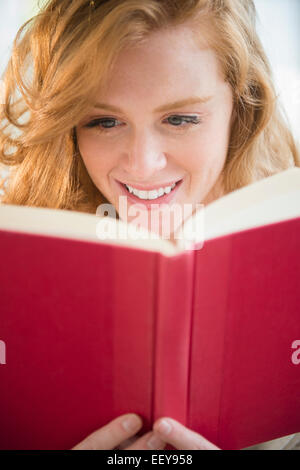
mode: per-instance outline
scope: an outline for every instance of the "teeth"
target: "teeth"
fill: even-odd
[[[127,185],[125,185],[128,191],[136,196],[141,199],[148,200],[153,200],[164,195],[165,194],[169,194],[171,191],[176,186],[175,182],[173,185],[165,188],[159,188],[158,190],[146,191],[140,191]]]

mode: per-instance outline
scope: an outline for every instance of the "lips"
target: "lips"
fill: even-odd
[[[165,183],[157,184],[151,186],[147,186],[136,183],[132,183],[124,182],[119,181],[120,183],[131,187],[138,190],[143,191],[148,191],[157,190],[161,188],[164,188],[173,186],[173,185],[178,183],[182,180],[173,180],[173,181]]]
[[[128,204],[139,204],[143,207],[148,210],[152,210],[159,209],[159,206],[163,204],[170,204],[170,203],[177,193],[181,185],[183,180],[179,180],[176,184],[175,188],[168,194],[165,194],[153,200],[147,200],[141,199],[128,191],[124,184],[118,181],[117,182],[121,190],[121,194],[127,197]],[[160,188],[161,186],[157,187]]]

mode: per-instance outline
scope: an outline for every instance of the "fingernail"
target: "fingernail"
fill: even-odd
[[[162,420],[157,427],[158,431],[165,435],[169,434],[172,428],[170,423],[168,421],[164,420]]]
[[[147,440],[147,444],[148,448],[153,449],[155,449],[160,448],[165,446],[165,442],[153,434],[152,435],[148,441]]]
[[[133,431],[138,428],[139,424],[140,424],[140,420],[137,416],[133,415],[129,417],[122,421],[122,425],[125,430],[125,431],[130,432],[128,431]]]

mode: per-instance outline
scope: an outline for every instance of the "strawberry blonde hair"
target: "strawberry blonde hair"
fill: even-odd
[[[123,49],[141,41],[153,31],[184,24],[190,24],[200,39],[202,30],[211,31],[209,41],[219,60],[225,79],[232,88],[234,100],[234,117],[226,162],[221,175],[225,194],[257,180],[282,171],[292,166],[300,166],[299,152],[279,105],[272,81],[270,66],[256,32],[256,12],[253,0],[50,0],[45,3],[39,14],[24,24],[19,30],[14,42],[13,52],[3,77],[4,83],[4,105],[0,107],[0,163],[11,168],[9,179],[2,183],[2,203],[66,209],[95,213],[97,206],[105,200],[90,178],[80,155],[76,140],[76,126],[90,107],[100,84],[104,84],[118,55]]]

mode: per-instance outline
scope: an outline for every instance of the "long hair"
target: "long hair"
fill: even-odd
[[[210,44],[219,59],[225,79],[231,86],[234,99],[234,117],[226,162],[222,172],[223,188],[227,193],[293,166],[300,166],[299,152],[283,113],[280,108],[272,80],[271,69],[256,31],[256,12],[253,0],[142,0],[51,0],[46,2],[38,15],[27,22],[20,28],[14,42],[13,52],[4,75],[4,105],[0,107],[0,162],[11,169],[8,182],[2,182],[3,203],[67,209],[95,213],[97,206],[105,200],[88,175],[77,145],[75,128],[91,105],[99,86],[105,82],[119,53],[126,47],[141,41],[154,31],[169,27],[190,23],[201,38],[202,25],[211,31]]]

